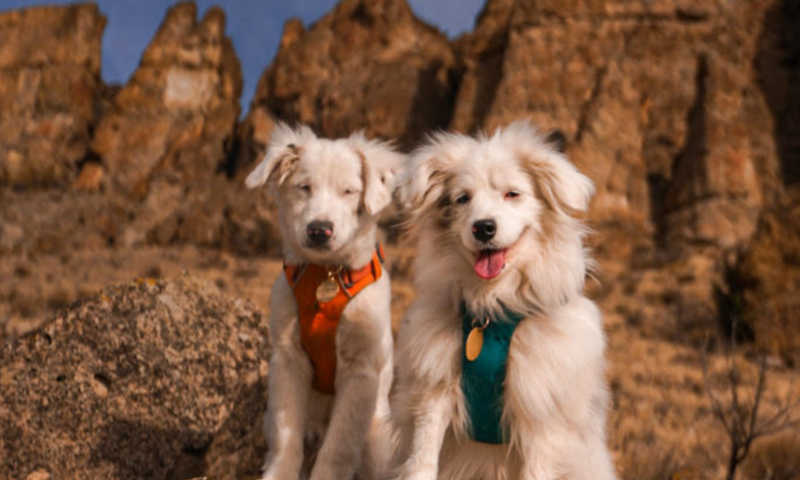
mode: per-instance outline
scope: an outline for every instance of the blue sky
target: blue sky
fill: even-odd
[[[333,8],[337,0],[196,0],[200,17],[212,4],[220,5],[226,12],[228,34],[232,39],[242,65],[244,80],[243,105],[246,110],[253,93],[259,76],[275,55],[284,23],[289,17],[298,17],[308,26]],[[103,39],[102,64],[102,78],[108,83],[124,83],[137,66],[142,53],[157,29],[167,9],[176,0],[95,0],[102,12],[108,19]],[[485,0],[408,0],[417,15],[426,21],[437,26],[452,38],[472,28],[476,16]],[[45,3],[50,4],[62,4],[75,3],[68,0],[0,0],[0,11]]]

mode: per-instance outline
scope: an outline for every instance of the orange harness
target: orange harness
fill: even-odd
[[[366,287],[379,279],[382,275],[383,249],[379,244],[369,264],[358,270],[343,269],[333,276],[339,287],[338,293],[332,300],[324,302],[317,301],[316,292],[320,284],[329,278],[330,267],[318,265],[284,265],[284,271],[287,279],[293,290],[298,307],[301,343],[311,361],[314,373],[312,386],[317,391],[326,394],[333,394],[335,390],[336,352],[336,333],[342,313],[350,299]]]

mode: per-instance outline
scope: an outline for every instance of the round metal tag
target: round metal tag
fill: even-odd
[[[328,278],[319,285],[316,290],[316,298],[318,302],[323,303],[329,302],[335,298],[339,291],[339,285],[337,281],[331,278]]]

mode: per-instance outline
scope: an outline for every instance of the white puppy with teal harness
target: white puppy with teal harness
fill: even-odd
[[[408,480],[492,480],[615,479],[615,474],[605,442],[605,420],[608,398],[604,377],[605,341],[599,309],[581,293],[590,261],[582,242],[586,229],[578,218],[587,208],[593,189],[591,181],[566,160],[557,140],[540,135],[528,123],[520,122],[475,138],[454,134],[437,134],[413,154],[400,182],[399,199],[406,208],[419,245],[414,266],[415,299],[400,327],[396,356],[396,382],[393,388],[392,410],[398,443],[393,478]]]

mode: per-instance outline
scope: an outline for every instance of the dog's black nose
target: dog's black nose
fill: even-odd
[[[472,230],[473,236],[478,240],[482,242],[487,242],[493,238],[497,231],[497,225],[495,221],[491,219],[482,219],[473,223]]]
[[[317,245],[325,244],[333,235],[333,223],[326,221],[313,221],[307,225],[307,235],[312,242]]]

